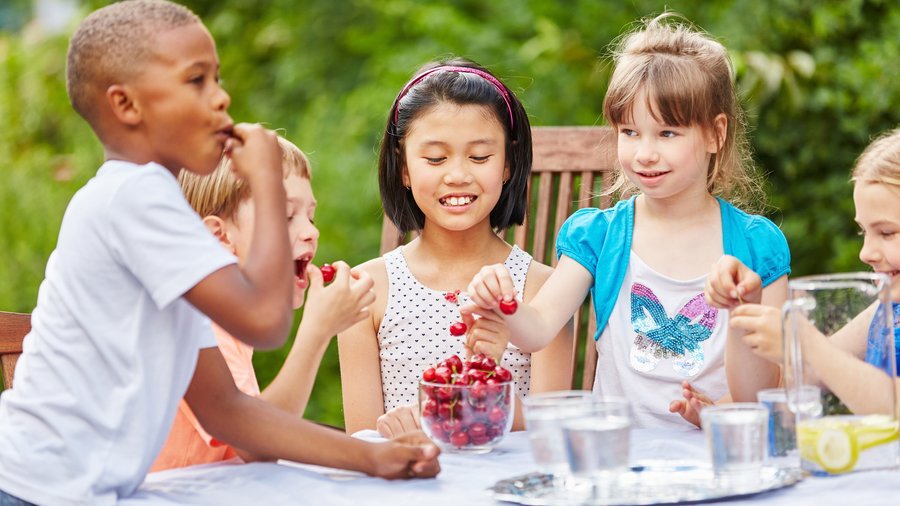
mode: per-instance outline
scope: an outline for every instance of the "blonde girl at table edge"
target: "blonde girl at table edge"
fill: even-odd
[[[377,428],[382,435],[391,436],[418,428],[417,389],[422,370],[453,354],[481,353],[494,358],[513,373],[519,398],[529,393],[568,389],[571,381],[572,325],[561,325],[547,349],[532,355],[508,345],[509,336],[502,319],[492,313],[469,323],[467,336],[452,337],[448,327],[461,318],[457,308],[468,299],[463,290],[473,275],[485,264],[504,262],[515,271],[516,283],[529,301],[553,269],[534,260],[526,252],[506,242],[495,232],[523,222],[526,210],[527,181],[531,170],[531,130],[525,109],[510,89],[485,69],[468,60],[457,58],[429,63],[420,69],[401,91],[390,110],[379,156],[379,183],[385,213],[403,233],[416,230],[419,236],[409,243],[357,267],[372,276],[376,298],[370,317],[338,335],[346,430],[350,433],[363,429]],[[519,408],[513,429],[523,429]]]
[[[895,345],[900,322],[900,129],[895,129],[874,140],[858,158],[852,173],[855,218],[864,239],[858,258],[874,270],[890,277]],[[805,339],[803,360],[825,386],[841,399],[852,412],[859,414],[891,412],[894,395],[900,395],[900,381],[895,379],[892,392],[890,378],[881,369],[891,357],[884,357],[869,346],[870,336],[878,330],[876,312],[885,310],[876,304],[864,311],[831,337],[825,337],[813,328],[801,337]],[[743,335],[742,340],[760,356],[775,363],[782,363],[782,312],[778,309],[759,304],[759,275],[735,258],[725,257],[714,266],[706,292],[710,304],[731,310],[731,327]],[[774,386],[776,382],[762,381],[742,364],[736,364],[732,392],[751,391]],[[900,368],[900,355],[895,351],[894,363]]]
[[[635,427],[692,428],[699,424],[698,411],[711,402],[729,402],[726,360],[747,361],[748,369],[765,378],[778,378],[779,367],[755,355],[727,330],[727,313],[708,306],[702,296],[709,267],[724,254],[739,256],[764,273],[763,303],[777,308],[785,301],[789,259],[788,245],[781,231],[768,219],[743,212],[735,205],[761,207],[762,195],[749,160],[741,110],[733,79],[733,68],[725,48],[675,14],[667,13],[641,23],[641,27],[619,39],[614,56],[615,67],[604,103],[604,118],[616,129],[619,176],[611,191],[621,196],[637,193],[606,210],[585,208],[572,215],[561,228],[556,242],[559,265],[540,291],[512,316],[502,316],[510,330],[512,343],[527,351],[541,350],[581,304],[589,291],[593,294],[598,331],[596,338],[599,355],[594,389],[598,394],[625,397],[632,402]],[[483,268],[468,286],[474,304],[494,311],[500,301],[517,296],[508,272],[501,264]],[[464,311],[483,312],[473,305]]]

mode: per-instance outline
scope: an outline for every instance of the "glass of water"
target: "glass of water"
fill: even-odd
[[[760,472],[767,455],[769,409],[760,403],[733,403],[707,407],[700,412],[702,428],[705,434],[711,457],[713,473],[718,484],[738,492],[742,490],[751,490],[758,487],[761,474]]]
[[[574,417],[587,408],[594,397],[593,392],[578,390],[574,391],[559,391],[530,395],[523,399],[523,411],[532,454],[539,471],[552,476],[556,495],[561,501],[567,492],[569,472],[562,429],[563,422]]]
[[[591,503],[606,502],[613,494],[618,476],[628,469],[630,456],[630,432],[632,421],[630,403],[623,398],[607,397],[595,397],[585,409],[565,421],[562,425],[566,456],[570,471],[574,477],[589,480],[591,487]]]

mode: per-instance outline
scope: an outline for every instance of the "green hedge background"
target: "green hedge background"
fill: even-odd
[[[873,136],[899,123],[900,9],[890,0],[649,1],[583,0],[462,0],[438,2],[411,0],[183,0],[203,18],[218,43],[225,86],[232,97],[231,115],[238,121],[258,121],[280,130],[310,155],[314,169],[313,186],[320,204],[316,222],[322,233],[318,261],[343,259],[355,265],[377,255],[381,216],[375,173],[377,145],[387,112],[396,93],[416,67],[433,58],[452,54],[469,57],[494,70],[520,95],[534,125],[601,125],[601,104],[609,74],[608,44],[640,18],[668,9],[680,12],[727,45],[731,52],[751,123],[755,161],[768,178],[769,216],[784,229],[792,249],[794,275],[866,269],[856,256],[861,243],[856,233],[848,174],[853,161]],[[87,12],[109,2],[73,0],[77,12],[65,29],[51,33],[33,18],[34,6],[27,0],[6,0],[0,8],[0,115],[7,123],[0,131],[0,309],[31,312],[48,255],[54,247],[61,218],[70,196],[92,175],[101,161],[102,151],[86,125],[70,110],[63,85],[67,37]],[[321,368],[306,417],[342,426],[337,350],[332,345]],[[291,344],[281,350],[257,353],[256,363],[261,384],[271,381]]]

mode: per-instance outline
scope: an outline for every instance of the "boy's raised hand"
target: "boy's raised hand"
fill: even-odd
[[[472,302],[481,308],[495,310],[501,300],[511,301],[515,299],[516,292],[511,275],[503,264],[493,264],[481,268],[471,281],[467,291]]]
[[[282,156],[276,133],[257,124],[240,123],[234,125],[231,138],[226,141],[225,150],[225,155],[231,157],[233,170],[237,177],[252,180],[259,174],[264,174],[270,177],[275,174],[280,182],[282,178]]]
[[[372,445],[373,449],[370,459],[370,470],[367,474],[387,479],[432,478],[440,472],[440,465],[438,459],[439,449],[421,430],[407,433],[383,443],[376,443]]]
[[[321,335],[333,336],[369,316],[369,306],[376,300],[373,290],[374,282],[367,272],[353,269],[345,262],[337,261],[331,265],[336,269],[334,278],[329,286],[324,286],[323,278],[319,268],[311,264],[307,266],[307,276],[310,283],[304,310],[303,323],[319,329]]]
[[[761,278],[734,256],[724,255],[714,264],[708,277],[705,289],[705,297],[708,304],[720,308],[731,309],[745,303],[752,303],[759,304],[762,296],[762,285]]]

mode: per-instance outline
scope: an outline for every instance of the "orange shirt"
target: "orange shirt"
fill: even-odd
[[[228,460],[236,455],[230,447],[216,441],[202,428],[186,402],[182,399],[174,422],[164,446],[149,472]],[[253,348],[233,337],[213,323],[213,330],[220,350],[233,376],[238,389],[249,395],[258,396],[260,392],[252,362]]]

